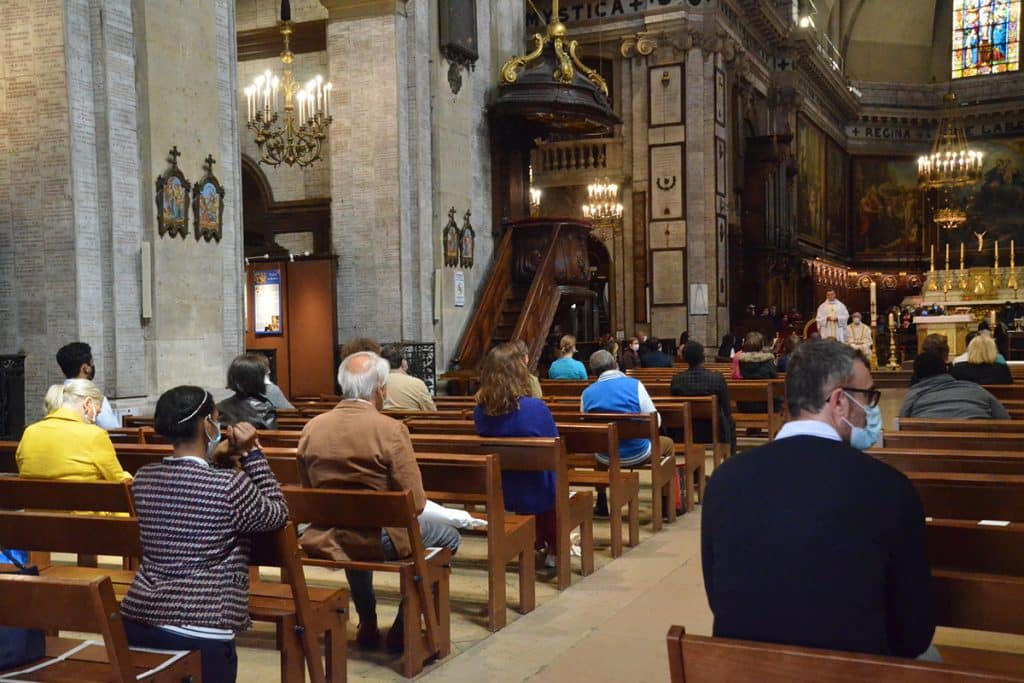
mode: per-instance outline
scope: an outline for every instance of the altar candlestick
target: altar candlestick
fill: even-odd
[[[961,242],[960,253],[960,270],[965,270],[965,247],[963,242]]]
[[[871,315],[870,324],[872,325],[876,325],[877,312],[876,307],[876,283],[872,280],[870,284],[870,317]]]
[[[894,321],[893,315],[892,312],[889,312],[888,317],[888,325],[891,331],[893,329]]]
[[[994,308],[990,312],[990,325],[992,330],[995,330],[996,322],[996,312]]]
[[[999,245],[998,238],[995,242],[994,253],[994,265],[997,270],[999,266]]]
[[[934,264],[934,244],[932,244],[930,248],[930,260],[933,268]]]
[[[945,270],[949,270],[950,259],[950,255],[949,242],[945,246]]]
[[[1015,265],[1015,253],[1014,255],[1015,247],[1015,242],[1012,238],[1011,240],[1010,263],[1010,268],[1013,269]]]

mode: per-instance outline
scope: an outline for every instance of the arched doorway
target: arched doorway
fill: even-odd
[[[249,258],[266,254],[270,258],[287,258],[292,255],[328,256],[331,251],[330,228],[330,198],[318,198],[278,202],[274,200],[273,191],[266,175],[256,162],[242,154],[242,184],[245,256]]]

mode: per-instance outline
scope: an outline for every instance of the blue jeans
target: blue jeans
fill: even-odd
[[[377,624],[376,601],[373,586],[373,572],[360,570],[346,570],[346,575],[352,599],[358,615],[360,624]],[[454,555],[460,545],[461,537],[456,529],[447,525],[420,521],[420,529],[423,547],[448,547]],[[385,560],[399,560],[396,549],[386,531],[382,529],[382,544]],[[394,625],[401,626],[402,609],[401,604]]]
[[[135,647],[169,650],[198,650],[201,654],[203,682],[215,683],[234,683],[237,675],[237,656],[235,639],[228,641],[203,638],[189,638],[152,626],[125,618],[123,621],[129,645]]]

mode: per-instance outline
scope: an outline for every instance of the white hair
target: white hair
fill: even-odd
[[[371,400],[375,391],[386,384],[390,371],[390,365],[388,361],[377,354],[369,351],[363,351],[352,354],[344,359],[340,365],[337,378],[341,390],[341,394],[344,399],[354,399]],[[349,371],[349,367],[353,359],[362,356],[368,357],[371,361],[370,369],[360,374],[355,374]]]
[[[103,401],[103,395],[99,388],[91,381],[86,379],[71,379],[64,383],[52,385],[46,393],[44,400],[45,409],[48,414],[64,406],[76,406],[85,400],[90,399],[97,401]]]

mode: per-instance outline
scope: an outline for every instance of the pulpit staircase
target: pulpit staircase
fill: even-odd
[[[532,256],[537,260],[536,272],[530,284],[515,282],[515,224],[506,230],[498,246],[487,283],[471,317],[453,362],[455,370],[447,375],[452,379],[477,377],[481,362],[490,349],[496,345],[507,341],[522,340],[528,348],[531,371],[535,371],[546,337],[555,317],[562,293],[554,275],[560,226],[554,226],[543,253],[534,252]]]

